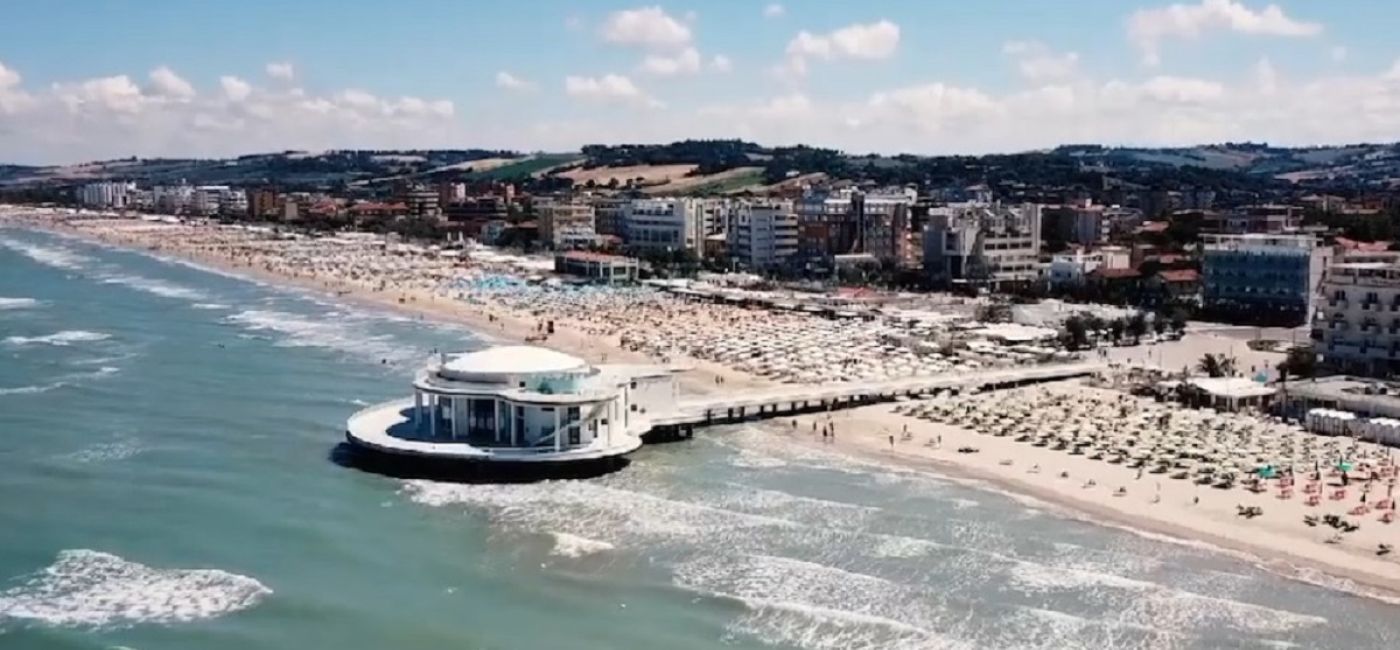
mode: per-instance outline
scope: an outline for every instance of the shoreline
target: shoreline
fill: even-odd
[[[1026,466],[1052,457],[1042,449],[1018,445],[1024,452],[1011,467],[1002,466],[985,450],[976,454],[957,454],[955,447],[974,441],[985,446],[992,436],[947,425],[936,425],[892,413],[893,404],[883,404],[841,412],[830,419],[842,433],[832,442],[824,442],[809,431],[812,423],[825,421],[825,416],[800,416],[796,432],[783,426],[779,436],[807,448],[833,451],[866,461],[917,471],[929,471],[964,485],[997,493],[1039,509],[1044,508],[1057,516],[1089,524],[1117,529],[1150,539],[1202,549],[1243,561],[1282,577],[1400,606],[1400,563],[1345,551],[1345,547],[1332,546],[1275,530],[1254,532],[1244,520],[1180,521],[1181,507],[1154,510],[1137,501],[1093,499],[1082,495],[1106,495],[1108,483],[1092,491],[1063,489],[1030,480],[1026,476],[1048,477],[1051,471],[1034,475],[1024,474]],[[906,423],[919,439],[931,434],[945,437],[941,456],[914,442],[898,440],[893,451],[888,447],[885,431],[896,431]],[[1235,501],[1249,501],[1242,495],[1229,494],[1235,498],[1215,511],[1229,517]],[[1117,478],[1128,481],[1132,472],[1124,466],[1103,465],[1101,469],[1123,470]],[[1310,571],[1351,584],[1334,584],[1305,575]],[[1313,544],[1323,557],[1302,554],[1313,550]]]
[[[1128,502],[1087,498],[1088,493],[1029,479],[1021,470],[1030,463],[1064,463],[1064,458],[1022,444],[1014,450],[1014,469],[987,463],[996,452],[963,455],[950,452],[958,443],[950,441],[943,456],[921,452],[917,445],[902,444],[886,450],[882,432],[909,426],[919,439],[932,435],[957,436],[984,446],[992,437],[894,414],[889,404],[839,412],[834,419],[844,432],[835,444],[823,444],[805,432],[809,424],[823,416],[798,416],[799,430],[782,434],[795,444],[817,446],[904,470],[927,471],[1016,499],[1025,498],[1049,507],[1057,516],[1230,555],[1282,577],[1395,605],[1400,603],[1400,565],[1275,530],[1258,530],[1242,520],[1191,519],[1174,509],[1131,508]],[[19,225],[95,244],[151,255],[173,263],[185,262],[252,281],[316,293],[338,300],[427,320],[464,326],[481,336],[516,342],[525,340],[536,326],[524,315],[415,290],[394,291],[272,272],[208,250],[133,233],[96,232],[63,224],[39,224],[21,220]],[[610,337],[593,336],[566,320],[556,322],[555,335],[540,343],[593,361],[656,362],[640,353],[628,351]],[[725,390],[773,386],[777,384],[717,364],[685,359],[695,369],[681,375],[686,391],[702,394],[716,389],[715,377],[723,377]],[[1075,468],[1076,478],[1128,469],[1101,464],[1083,473]],[[1351,584],[1331,584],[1304,575],[1310,570]],[[1248,495],[1212,492],[1233,501],[1249,501]],[[1116,475],[1094,494],[1106,492],[1108,482],[1127,480]],[[1222,534],[1222,530],[1238,530],[1242,535]],[[1302,555],[1315,549],[1321,557]]]

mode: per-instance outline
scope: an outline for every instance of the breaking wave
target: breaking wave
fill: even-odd
[[[419,352],[395,342],[392,337],[385,335],[371,335],[341,319],[321,319],[272,310],[247,310],[225,317],[227,322],[241,326],[251,331],[276,332],[283,335],[276,345],[287,347],[309,347],[329,349],[377,360],[385,360],[396,363],[419,360]]]
[[[5,343],[16,346],[23,346],[39,344],[64,347],[77,343],[102,341],[111,337],[104,333],[81,330],[65,330],[52,334],[32,337],[18,336],[11,336],[4,339]]]
[[[17,395],[26,395],[39,394],[78,384],[83,380],[99,378],[114,374],[120,371],[120,368],[111,366],[103,366],[94,371],[66,375],[49,383],[29,385],[17,387],[0,387],[0,396]]]
[[[556,542],[550,554],[569,558],[578,558],[611,550],[615,548],[613,544],[568,533],[557,532],[552,534]]]
[[[112,554],[83,549],[61,551],[53,564],[22,579],[23,583],[0,593],[0,622],[8,620],[33,621],[55,626],[87,628],[114,628],[146,623],[168,624],[208,619],[255,606],[272,591],[255,579],[216,569],[159,569],[133,562]]]
[[[18,298],[0,297],[0,311],[27,309],[35,307],[39,304],[37,300],[30,298]]]
[[[101,281],[105,284],[112,284],[125,286],[154,295],[167,298],[187,300],[203,300],[206,296],[203,292],[187,287],[161,280],[132,275],[109,275],[103,277]]]
[[[75,271],[81,269],[92,259],[65,248],[45,246],[0,236],[0,246],[13,250],[41,264],[62,270]]]

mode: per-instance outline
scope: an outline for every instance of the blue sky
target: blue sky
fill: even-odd
[[[129,155],[221,155],[282,148],[482,146],[552,151],[590,142],[657,141],[688,137],[742,137],[772,144],[807,142],[859,151],[965,153],[1030,149],[1075,140],[1120,144],[1171,144],[1250,139],[1300,144],[1395,138],[1400,132],[1400,48],[1393,39],[1400,3],[1359,0],[1260,2],[1255,0],[891,1],[711,1],[703,2],[343,0],[184,2],[165,0],[68,2],[9,0],[0,17],[0,158],[24,162],[64,162]]]

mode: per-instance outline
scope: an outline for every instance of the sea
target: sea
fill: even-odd
[[[1299,581],[1264,570],[1248,557],[1095,524],[984,485],[847,456],[835,449],[796,444],[763,427],[716,427],[689,441],[644,447],[624,470],[599,478],[515,484],[468,484],[380,476],[338,462],[345,417],[365,405],[407,394],[410,375],[435,349],[464,350],[492,344],[478,333],[141,253],[9,226],[0,230],[0,649],[358,649],[705,648],[902,649],[929,648],[1400,648],[1400,606],[1356,595],[1350,584],[1317,574]]]

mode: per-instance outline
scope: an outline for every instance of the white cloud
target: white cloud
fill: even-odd
[[[294,65],[290,62],[271,62],[265,65],[265,72],[270,78],[287,82],[293,81],[295,77],[295,70]]]
[[[116,114],[135,114],[140,112],[146,103],[146,98],[139,87],[126,74],[86,80],[73,84],[59,84],[55,86],[55,92],[60,102],[72,113],[110,112]]]
[[[220,84],[225,97],[232,102],[240,102],[246,99],[252,93],[252,87],[246,81],[234,76],[222,76],[220,79]]]
[[[618,45],[633,46],[656,50],[678,50],[690,45],[692,37],[691,30],[687,25],[671,16],[658,6],[651,6],[618,11],[609,15],[602,27],[601,33],[604,40]]]
[[[601,77],[568,76],[565,80],[565,90],[568,95],[585,100],[603,103],[622,103],[651,108],[661,108],[663,104],[640,89],[627,77],[615,74],[607,74]]]
[[[1157,76],[1142,84],[1141,89],[1148,98],[1166,104],[1191,104],[1216,101],[1222,98],[1226,91],[1221,83],[1197,79],[1169,76]]]
[[[537,89],[537,84],[516,76],[509,72],[503,70],[497,72],[495,76],[495,85],[500,88],[512,91],[523,92],[531,92]]]
[[[717,54],[712,57],[710,64],[711,70],[722,73],[732,71],[732,62],[730,58],[722,54]]]
[[[436,145],[456,114],[451,101],[412,97],[382,98],[365,91],[347,91],[325,96],[310,96],[300,88],[265,90],[232,76],[220,78],[220,88],[204,95],[165,66],[151,71],[144,86],[126,75],[57,82],[31,94],[23,88],[20,74],[0,64],[0,149],[9,159],[42,162],[62,162],[131,156],[213,156],[295,148],[320,149],[342,147],[386,148]]]
[[[1278,87],[1278,73],[1271,61],[1267,58],[1261,58],[1255,66],[1255,74],[1256,84],[1260,92],[1269,95],[1275,94]]]
[[[0,61],[0,116],[20,111],[28,107],[33,99],[21,88],[22,76],[16,71],[8,68]],[[4,134],[5,128],[4,124],[0,124],[0,134]]]
[[[970,118],[994,116],[1004,111],[1003,107],[991,97],[976,89],[954,87],[939,82],[873,94],[868,103],[871,114],[857,120],[861,123],[876,120],[903,122],[925,132],[938,132],[951,123]]]
[[[1015,60],[1018,70],[1022,77],[1031,82],[1058,80],[1073,76],[1077,70],[1080,56],[1075,52],[1057,53],[1044,44],[1036,41],[1009,41],[1003,45],[1003,53]]]
[[[18,86],[22,80],[21,76],[18,72],[8,68],[0,61],[0,91],[6,90],[10,88]]]
[[[890,58],[897,49],[901,35],[899,26],[887,19],[867,24],[853,24],[822,35],[815,35],[806,31],[800,31],[786,46],[788,72],[799,76],[806,73],[808,59],[828,60],[827,61],[844,59],[869,61]]]
[[[695,48],[687,48],[673,56],[654,54],[647,55],[641,65],[641,70],[646,73],[664,77],[695,74],[700,72],[702,66],[700,54]]]
[[[770,3],[764,7],[762,14],[765,18],[775,18],[783,16],[785,14],[785,10],[784,6],[778,3]]]
[[[1202,0],[1198,5],[1174,4],[1164,7],[1138,10],[1128,19],[1128,33],[1130,38],[1141,51],[1145,63],[1156,65],[1160,60],[1160,49],[1163,42],[1170,39],[1195,39],[1212,30],[1223,30],[1242,34],[1287,37],[1310,37],[1321,33],[1324,28],[1320,24],[1296,20],[1286,15],[1278,5],[1270,4],[1256,11],[1238,0]]]
[[[186,101],[196,96],[196,91],[190,83],[181,77],[167,66],[160,66],[150,72],[149,77],[151,84],[152,94],[158,96],[180,101]]]
[[[1344,62],[1348,57],[1348,48],[1339,45],[1331,48],[1329,52],[1329,56],[1332,61],[1337,63]]]

